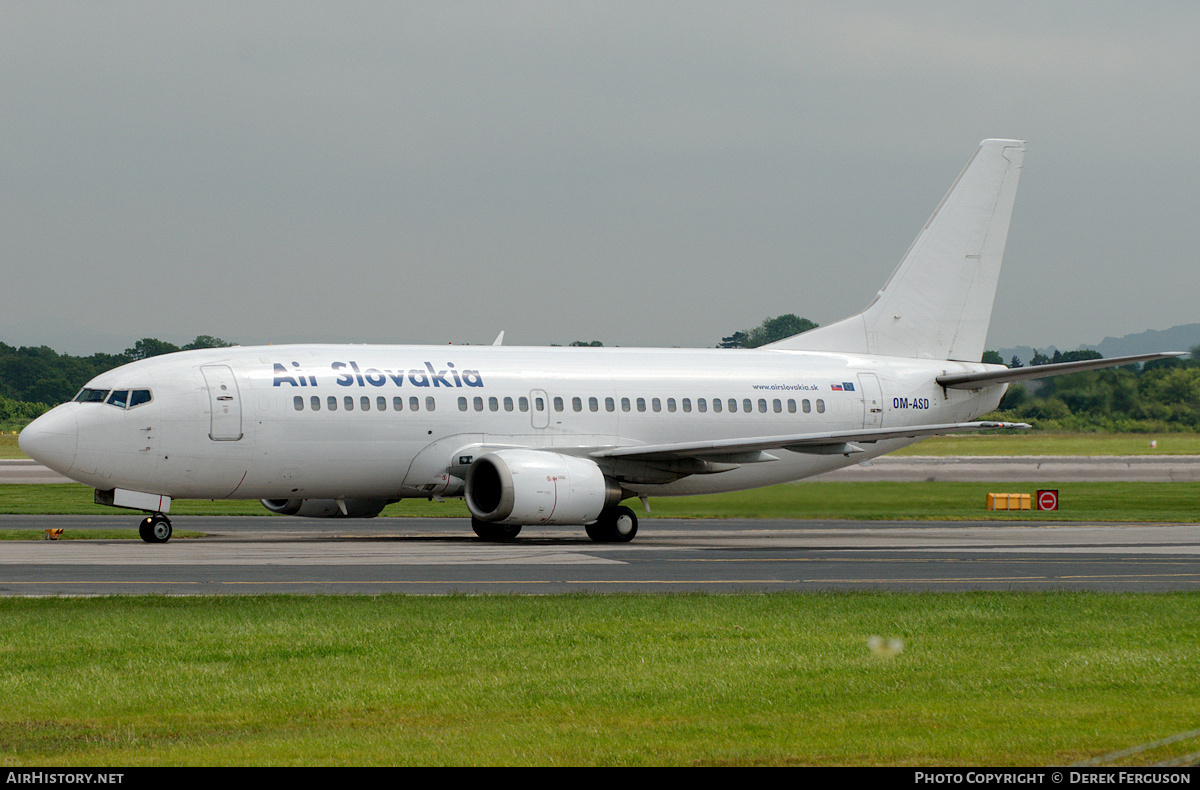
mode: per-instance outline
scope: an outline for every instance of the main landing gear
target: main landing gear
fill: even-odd
[[[614,509],[604,511],[598,521],[585,527],[588,536],[595,542],[629,542],[636,536],[638,527],[638,520],[633,510],[625,506],[621,506]]]
[[[148,543],[165,543],[172,537],[172,526],[168,518],[163,513],[157,513],[146,517],[139,525],[139,533],[142,540]]]
[[[585,527],[587,534],[592,541],[599,543],[625,543],[630,541],[636,536],[638,528],[638,520],[633,510],[623,505],[603,512],[597,521]],[[522,529],[522,525],[509,525],[486,522],[476,518],[471,518],[472,528],[480,539],[491,542],[504,542],[514,540]]]
[[[522,525],[515,525],[501,524],[488,522],[472,517],[471,521],[473,530],[479,538],[485,541],[494,542],[512,541],[521,531]]]

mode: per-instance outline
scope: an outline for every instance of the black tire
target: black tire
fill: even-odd
[[[142,540],[148,543],[164,543],[170,540],[173,532],[170,520],[161,514],[144,518],[139,527],[139,533]]]
[[[483,521],[473,517],[471,521],[473,530],[480,539],[491,542],[500,542],[514,540],[522,529],[522,525],[516,525],[500,524]]]
[[[626,543],[632,541],[636,535],[638,530],[638,520],[634,511],[630,508],[625,506],[617,507],[617,514],[615,520],[615,525],[614,538],[616,542]]]
[[[603,512],[598,521],[585,527],[588,536],[595,542],[601,543],[616,542],[625,543],[629,542],[636,536],[638,528],[638,520],[633,510],[623,505],[612,510]]]

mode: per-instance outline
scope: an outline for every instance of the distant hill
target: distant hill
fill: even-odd
[[[1096,345],[1080,345],[1079,349],[1096,350],[1106,358],[1164,351],[1187,351],[1200,344],[1200,323],[1180,325],[1164,330],[1149,330],[1117,338],[1107,337]],[[1027,346],[996,349],[1006,364],[1014,355],[1027,364],[1035,352],[1034,348]],[[1051,357],[1057,348],[1050,345],[1036,349]]]
[[[1107,337],[1094,348],[1106,357],[1112,357],[1159,351],[1187,351],[1200,343],[1200,323],[1175,326],[1166,330],[1149,330],[1119,338]]]

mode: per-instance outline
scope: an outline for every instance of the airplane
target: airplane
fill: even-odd
[[[388,504],[407,498],[464,497],[476,535],[486,541],[512,541],[526,525],[580,525],[596,543],[629,542],[639,530],[637,516],[624,500],[736,491],[802,479],[873,458],[935,435],[1030,426],[975,419],[996,409],[1009,382],[1178,355],[1154,354],[1011,369],[981,361],[1025,148],[1023,140],[984,140],[882,288],[862,313],[755,349],[542,348],[502,346],[503,332],[492,346],[288,345],[189,350],[136,361],[94,377],[75,398],[35,419],[18,437],[24,454],[95,490],[95,502],[146,512],[139,534],[148,543],[167,542],[173,531],[167,514],[174,498],[257,499],[273,513],[309,517],[376,517]]]

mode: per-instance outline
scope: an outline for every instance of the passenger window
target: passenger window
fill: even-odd
[[[682,411],[686,413],[690,413],[692,409],[692,404],[690,398],[682,398]]]
[[[712,404],[714,413],[722,413],[722,401],[718,398],[714,398]]]
[[[330,395],[327,399],[327,406],[329,411],[337,411],[337,400],[336,396]]]
[[[821,399],[816,399],[816,408],[818,413],[825,413],[825,402]]]
[[[644,397],[640,397],[636,399],[637,411],[640,412],[646,412],[646,402]]]
[[[742,407],[743,412],[750,413],[753,411],[753,405],[751,399],[743,399]]]
[[[536,412],[541,412],[545,411],[545,405],[543,397],[534,397],[534,404]]]
[[[409,409],[414,412],[419,411],[420,402],[418,397],[414,396],[409,398]]]
[[[473,400],[475,412],[482,412],[484,408],[483,398],[479,396],[475,396]]]
[[[432,412],[436,410],[436,403],[435,399],[431,396],[427,396],[425,399],[426,410]]]
[[[782,413],[782,402],[778,399],[774,399],[772,404],[773,406],[773,411],[776,413]]]
[[[788,413],[796,413],[796,401],[793,399],[788,399]]]
[[[704,398],[698,398],[697,401],[697,410],[701,413],[705,413],[707,410],[707,400]]]
[[[811,412],[811,402],[807,399],[802,399],[802,411],[807,414]]]
[[[376,400],[376,406],[379,411],[386,411],[386,404],[387,402],[385,396],[378,396]]]
[[[514,410],[514,406],[513,399],[507,395],[504,399],[504,410],[507,412],[511,412]]]
[[[578,412],[582,412],[582,400],[579,396],[572,397],[572,405],[573,411]]]
[[[727,400],[728,411],[731,413],[737,413],[737,403],[736,399],[731,398]]]
[[[556,412],[560,412],[564,411],[564,402],[561,396],[557,396],[553,398],[554,409]]]
[[[461,397],[461,395],[458,399],[458,406],[460,411],[464,412],[468,410],[468,402],[466,397]]]
[[[615,412],[615,403],[614,398],[610,397],[606,397],[605,402],[605,407],[607,412]]]
[[[403,406],[404,400],[402,396],[393,396],[393,410],[398,411],[403,411]]]
[[[631,403],[629,397],[625,397],[621,399],[621,408],[623,412],[631,412]]]
[[[123,409],[126,407],[128,400],[128,390],[114,390],[105,402],[116,407]]]
[[[314,395],[310,397],[310,404],[311,410],[315,411],[320,411],[321,407],[321,400],[319,396]]]
[[[767,403],[765,399],[758,399],[758,411],[761,413],[767,413]]]
[[[296,411],[302,411],[304,408],[304,401],[303,396],[298,395],[294,397],[293,401],[294,403],[294,407]]]
[[[676,412],[676,402],[674,398],[667,398],[667,411],[671,413]]]
[[[496,413],[499,409],[499,402],[497,397],[493,396],[489,398],[489,410]]]
[[[348,396],[344,396],[344,407],[346,411],[354,411],[354,401],[353,396],[346,395]]]
[[[599,403],[597,397],[589,397],[589,410],[592,412],[598,412],[599,408]]]
[[[370,399],[369,396],[361,396],[360,401],[360,409],[363,411],[369,411],[371,407]]]
[[[524,396],[520,396],[518,400],[519,410],[523,413],[529,411],[529,405],[528,398]]]
[[[653,412],[657,413],[661,411],[661,400],[658,398],[652,398],[651,404]]]

